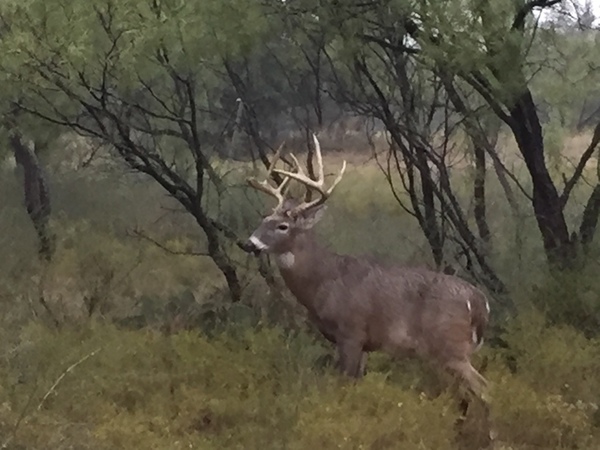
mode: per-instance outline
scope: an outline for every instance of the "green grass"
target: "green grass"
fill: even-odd
[[[321,341],[303,332],[290,335],[278,327],[247,328],[229,325],[227,331],[210,338],[199,332],[184,332],[169,336],[150,331],[123,331],[106,324],[94,323],[90,326],[53,332],[34,324],[22,329],[18,340],[20,347],[3,360],[0,370],[0,436],[12,437],[13,448],[152,449],[274,448],[372,449],[457,449],[454,424],[458,411],[449,390],[437,396],[425,393],[435,388],[437,378],[413,362],[392,361],[383,355],[373,356],[368,376],[355,385],[337,376],[329,366],[322,366],[323,356],[330,351]],[[600,342],[584,338],[574,329],[548,327],[539,313],[530,311],[514,324],[506,338],[512,344],[507,354],[488,348],[481,357],[487,360],[486,374],[492,384],[492,420],[504,448],[522,449],[539,448],[595,448],[600,442],[597,404],[600,399],[600,380],[594,376],[600,369]],[[516,373],[511,373],[505,362],[510,355],[515,361]],[[79,362],[70,372],[65,369]]]

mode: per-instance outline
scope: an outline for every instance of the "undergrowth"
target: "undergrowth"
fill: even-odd
[[[52,225],[59,236],[53,263],[42,272],[36,258],[35,235],[21,203],[19,188],[7,178],[0,181],[0,191],[5,194],[0,223],[2,249],[11,258],[0,258],[0,449],[298,449],[467,449],[479,425],[476,416],[465,425],[466,439],[455,426],[458,410],[456,399],[433,368],[414,360],[392,360],[381,353],[370,356],[367,376],[356,384],[342,378],[331,369],[332,348],[303,326],[302,310],[288,297],[274,305],[267,287],[256,274],[256,260],[232,246],[228,251],[239,272],[244,291],[243,304],[228,306],[223,278],[205,252],[204,236],[191,219],[179,210],[165,215],[175,204],[150,183],[118,184],[113,179],[55,181]],[[492,177],[487,185],[489,223],[492,233],[490,261],[508,284],[518,312],[509,322],[501,322],[502,335],[491,338],[475,360],[491,383],[491,420],[498,437],[493,448],[509,450],[600,448],[600,341],[598,335],[600,304],[596,265],[554,279],[546,274],[540,236],[532,216],[513,218],[497,182]],[[426,264],[432,258],[416,222],[398,206],[379,170],[372,165],[353,166],[338,188],[328,214],[317,231],[335,251],[354,254],[370,253],[389,260]],[[266,208],[258,197],[238,187],[216,204],[223,219],[241,238],[249,234]],[[58,330],[43,324],[45,315],[39,301],[40,292],[62,325]],[[464,179],[455,186],[465,204],[469,203],[471,183]],[[171,252],[131,232],[138,229],[155,239]],[[500,302],[492,298],[492,319],[499,317]],[[567,218],[577,219],[581,209],[573,206]],[[600,252],[594,247],[589,257],[599,259]]]
[[[393,361],[382,355],[372,355],[367,376],[356,384],[342,378],[322,359],[332,351],[320,340],[305,332],[287,333],[276,327],[246,327],[230,325],[211,337],[195,330],[168,335],[152,331],[124,331],[107,324],[95,323],[88,326],[54,331],[35,323],[23,327],[12,351],[5,352],[0,369],[0,433],[9,448],[152,449],[280,448],[297,449],[458,449],[455,423],[459,411],[450,390],[443,389],[435,396],[417,382],[423,373],[410,361]],[[496,448],[515,449],[588,449],[600,446],[600,423],[598,413],[600,394],[600,341],[587,339],[574,329],[547,325],[542,314],[533,309],[519,315],[506,333],[507,350],[485,349],[477,362],[486,361],[485,373],[491,383],[492,422],[498,433]]]

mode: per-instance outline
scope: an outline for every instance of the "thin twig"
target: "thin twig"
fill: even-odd
[[[43,397],[37,408],[38,412],[42,407],[47,398],[52,394],[58,385],[66,375],[78,366],[102,350],[102,348],[99,348],[86,355],[76,362],[70,366],[59,376],[51,387]]]
[[[150,242],[169,254],[181,256],[210,256],[208,253],[204,252],[182,251],[174,250],[168,247],[151,237],[136,228],[137,229],[133,229],[131,233],[128,232],[128,234]]]

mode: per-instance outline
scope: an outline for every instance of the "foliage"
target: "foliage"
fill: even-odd
[[[597,118],[594,113],[598,108],[597,97],[600,72],[594,63],[587,64],[600,58],[597,42],[599,35],[592,30],[585,29],[578,33],[562,32],[554,27],[539,29],[540,37],[534,43],[538,48],[531,49],[532,68],[543,66],[542,70],[532,73],[534,80],[532,84],[534,93],[539,100],[540,107],[550,128],[557,126],[572,130],[580,130],[594,125]],[[556,89],[554,84],[558,75],[561,80],[562,89]]]
[[[534,6],[547,9],[555,2],[521,3],[504,0],[488,4],[458,0],[442,4],[394,2],[364,5],[347,2],[337,7],[302,1],[273,5],[258,1],[244,3],[245,15],[232,14],[241,3],[206,1],[195,4],[96,1],[70,5],[31,0],[26,7],[13,1],[2,4],[2,17],[10,26],[2,42],[5,55],[0,72],[6,88],[2,94],[25,131],[42,123],[56,134],[66,129],[90,138],[134,170],[150,176],[192,215],[207,237],[210,256],[227,281],[233,301],[242,298],[233,245],[244,245],[231,227],[242,219],[229,212],[223,216],[216,206],[226,197],[230,182],[210,158],[216,154],[246,158],[260,156],[264,164],[277,127],[307,130],[330,125],[335,114],[347,115],[348,109],[388,131],[390,142],[387,175],[391,190],[407,190],[408,198],[397,194],[398,205],[414,217],[428,241],[436,267],[445,266],[458,246],[464,257],[457,261],[470,275],[495,292],[506,292],[506,284],[487,256],[494,245],[488,229],[485,184],[486,161],[490,159],[507,192],[517,184],[494,144],[488,118],[503,122],[515,137],[535,189],[523,191],[538,222],[546,255],[552,266],[572,267],[573,254],[594,235],[600,186],[590,195],[577,233],[570,232],[576,225],[566,220],[565,211],[573,186],[581,184],[582,170],[571,171],[563,193],[557,189],[559,138],[538,128],[537,102],[530,94],[547,97],[548,119],[572,128],[574,119],[565,119],[566,112],[583,108],[582,92],[594,86],[598,71],[586,62],[595,59],[594,32],[566,33],[551,26],[539,26],[531,19]],[[458,132],[467,132],[476,165],[473,181],[475,226],[470,223],[468,208],[455,199],[459,187],[452,182],[452,160],[465,151],[454,149]],[[566,98],[546,94],[551,83],[558,83],[555,72],[561,72],[568,89],[554,89]],[[593,152],[591,146],[579,163],[583,168]],[[546,167],[545,154],[554,155],[552,168]],[[574,79],[579,71],[585,72],[581,84]],[[566,56],[561,46],[577,49]],[[519,128],[525,117],[533,126]],[[66,37],[62,29],[77,30]],[[584,62],[570,64],[575,56]],[[250,149],[243,151],[240,146],[250,143]]]
[[[195,4],[149,3],[142,1],[130,1],[116,5],[111,0],[66,5],[60,1],[53,5],[33,1],[27,9],[13,3],[3,4],[2,15],[11,23],[10,38],[3,42],[10,55],[0,70],[3,81],[15,89],[6,91],[6,101],[14,106],[15,116],[26,115],[53,125],[55,129],[74,132],[97,144],[106,156],[116,157],[129,168],[149,176],[180,204],[192,216],[207,240],[207,253],[226,280],[232,301],[239,301],[242,296],[240,278],[234,263],[235,252],[233,244],[240,248],[242,243],[214,205],[223,196],[227,185],[222,174],[210,162],[215,150],[230,144],[231,118],[236,106],[230,85],[223,82],[223,61],[243,55],[258,44],[265,31],[265,23],[257,4],[244,3],[246,15],[233,20],[225,20],[238,6],[235,2],[203,2]],[[79,30],[67,36],[61,31],[65,29]]]
[[[394,365],[394,380],[375,366],[358,385],[340,379],[329,366],[323,369],[318,362],[329,350],[304,333],[287,335],[278,328],[247,328],[229,325],[226,333],[209,338],[197,332],[182,332],[168,337],[151,331],[123,331],[98,322],[87,327],[52,332],[37,325],[26,326],[19,335],[19,346],[0,366],[2,381],[0,423],[5,437],[21,413],[25,415],[14,436],[14,443],[28,447],[46,445],[64,449],[73,444],[88,449],[115,448],[249,448],[281,446],[292,448],[417,448],[455,449],[457,405],[446,393],[433,398],[403,384],[403,364]],[[493,384],[493,414],[500,442],[512,448],[592,448],[600,436],[594,417],[598,402],[588,394],[598,392],[595,378],[589,376],[597,359],[587,359],[586,353],[598,351],[598,342],[588,340],[573,331],[561,338],[575,337],[580,343],[571,349],[572,357],[580,360],[579,370],[549,373],[538,370],[555,365],[543,355],[560,351],[560,338],[553,341],[530,339],[526,354],[519,354],[516,373],[509,372],[499,352],[486,350],[491,362],[486,372]],[[97,349],[101,349],[63,376],[48,396],[50,388],[69,366]],[[536,330],[549,337],[565,332],[543,325]],[[506,336],[511,345],[523,337],[517,327]],[[557,392],[558,384],[570,384],[569,393]]]
[[[455,449],[457,404],[438,378],[420,364],[372,355],[367,378],[354,385],[341,380],[329,366],[330,348],[305,327],[303,311],[264,274],[267,263],[243,254],[239,247],[267,206],[243,187],[245,176],[259,167],[235,161],[262,158],[288,134],[293,150],[305,149],[308,130],[318,131],[332,166],[354,158],[319,231],[325,241],[340,253],[373,254],[388,261],[444,267],[471,281],[482,281],[482,268],[498,278],[502,294],[492,295],[493,329],[478,361],[492,383],[494,423],[499,434],[498,449],[593,448],[600,446],[599,304],[597,274],[598,244],[570,232],[587,220],[595,231],[595,166],[574,167],[585,149],[588,164],[595,152],[587,128],[598,121],[598,31],[538,24],[526,13],[521,33],[513,20],[528,2],[496,1],[330,3],[299,0],[273,3],[258,1],[149,2],[140,0],[76,2],[30,0],[0,4],[3,32],[0,68],[0,143],[14,127],[37,148],[48,170],[53,202],[51,225],[59,237],[53,263],[43,267],[36,261],[32,225],[27,221],[5,146],[0,144],[0,243],[6,256],[0,262],[0,446],[22,448],[407,448]],[[545,264],[544,214],[535,209],[542,184],[566,244],[576,254],[568,271],[549,273]],[[534,137],[535,159],[523,139],[531,129],[498,125],[528,93],[533,95],[525,110],[544,125]],[[57,329],[43,326],[42,301],[61,318]],[[226,299],[227,290],[236,291],[234,307]],[[510,319],[502,314],[510,303],[516,307]],[[368,150],[376,150],[376,161],[367,161]]]

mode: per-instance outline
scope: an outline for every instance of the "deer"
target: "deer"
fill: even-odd
[[[283,145],[279,148],[269,165],[266,179],[260,182],[252,176],[246,180],[251,187],[276,199],[277,204],[252,233],[245,244],[245,250],[257,256],[266,252],[274,258],[287,288],[307,311],[309,319],[326,339],[337,348],[337,367],[342,374],[358,379],[364,376],[368,352],[382,351],[394,357],[416,355],[434,363],[457,377],[470,393],[483,400],[488,381],[472,366],[471,357],[482,346],[490,312],[489,302],[482,291],[462,278],[430,269],[379,262],[372,258],[338,254],[321,245],[313,230],[326,211],[326,202],[345,174],[346,160],[331,186],[326,188],[322,154],[318,138],[313,134],[314,148],[311,161],[316,158],[315,176],[309,177],[294,155],[290,154],[292,170],[276,169]],[[292,179],[305,187],[307,195],[302,201],[289,197],[286,192]],[[275,172],[282,182],[275,186],[269,182]],[[461,403],[465,413],[467,404]],[[317,198],[309,199],[314,192]]]

